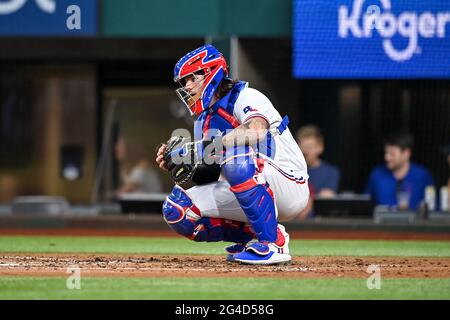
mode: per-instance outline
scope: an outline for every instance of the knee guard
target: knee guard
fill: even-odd
[[[181,235],[191,238],[196,227],[196,223],[201,217],[200,211],[198,209],[182,188],[177,185],[176,184],[169,196],[168,196],[163,204],[162,210],[164,219],[173,230]]]
[[[256,165],[254,155],[250,147],[246,146],[238,146],[227,152],[222,167],[222,173],[231,186],[230,190],[234,193],[259,241],[262,242],[275,242],[277,238],[277,213],[273,193],[270,189],[268,183],[264,183],[258,182],[258,174]]]
[[[163,215],[165,220],[174,231],[192,240],[202,242],[206,242],[227,241],[241,243],[246,243],[253,239],[254,235],[250,229],[245,223],[217,218],[201,217],[201,211],[194,205],[192,201],[182,188],[176,185],[166,200],[163,205]]]

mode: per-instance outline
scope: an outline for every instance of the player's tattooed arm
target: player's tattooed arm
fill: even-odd
[[[237,127],[227,134],[222,138],[222,142],[225,147],[244,145],[250,145],[254,144],[266,136],[268,131],[269,127],[267,120],[261,117],[254,117]]]

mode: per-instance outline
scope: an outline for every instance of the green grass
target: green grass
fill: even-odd
[[[450,278],[438,279],[382,279],[382,286],[380,290],[369,290],[366,286],[366,279],[336,278],[331,279],[255,278],[245,279],[220,277],[216,278],[125,278],[81,277],[81,290],[70,290],[66,288],[67,277],[17,277],[5,276],[0,278],[0,299],[175,299],[179,300],[194,299],[376,299],[450,299]],[[0,255],[14,252],[21,253],[93,253],[132,254],[223,254],[224,243],[196,243],[183,238],[94,237],[36,236],[0,236]],[[346,240],[292,240],[290,246],[292,254],[296,256],[407,256],[450,257],[450,241],[400,241]]]
[[[81,278],[81,290],[70,290],[66,288],[66,278],[57,278],[5,277],[0,279],[0,299],[166,299],[184,300],[193,299],[234,299],[238,300],[253,299],[281,299],[285,300],[294,299],[450,299],[450,279],[388,279],[382,280],[380,289],[369,290],[366,285],[366,279],[267,279],[257,278],[245,279],[227,278],[203,279],[157,278],[131,278],[127,279]]]
[[[198,243],[182,238],[107,237],[75,237],[53,236],[0,236],[0,252],[47,253],[114,253],[147,254],[224,254],[224,243]],[[450,257],[450,242],[446,241],[385,241],[363,240],[291,240],[290,249],[293,255],[306,256],[421,256]]]

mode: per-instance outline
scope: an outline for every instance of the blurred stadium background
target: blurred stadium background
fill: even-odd
[[[2,214],[10,213],[11,204],[17,196],[34,195],[60,196],[67,200],[72,211],[101,213],[117,210],[111,196],[120,184],[120,165],[115,156],[114,147],[121,136],[125,137],[128,148],[127,161],[133,163],[143,154],[153,160],[155,147],[167,138],[175,128],[191,128],[192,121],[173,92],[172,71],[174,63],[186,52],[206,42],[215,44],[229,58],[232,77],[245,80],[268,95],[282,114],[289,114],[291,131],[295,132],[301,125],[313,123],[322,128],[326,142],[324,158],[341,170],[340,192],[356,194],[362,193],[371,169],[383,161],[383,139],[388,132],[401,127],[409,129],[415,136],[414,160],[430,169],[438,188],[447,184],[449,173],[447,162],[440,149],[450,141],[449,37],[422,38],[416,33],[419,50],[408,60],[395,62],[384,52],[380,36],[359,39],[339,38],[337,18],[339,6],[347,6],[350,14],[354,1],[333,1],[327,4],[316,1],[198,1],[194,6],[188,1],[105,0],[101,1],[58,1],[53,11],[42,4],[55,2],[30,0],[14,10],[0,14],[0,31],[2,46],[0,55],[0,201]],[[448,2],[431,1],[428,5],[395,0],[398,6],[392,9],[398,14],[406,10],[448,12]],[[171,190],[171,181],[159,170],[163,193]],[[409,37],[398,36],[394,46],[402,48],[408,45]],[[73,12],[67,8],[76,3],[80,11],[79,30]],[[374,4],[382,7],[383,1],[369,1],[363,4],[362,11]],[[18,1],[1,1],[2,6]],[[450,32],[444,20],[444,31]]]

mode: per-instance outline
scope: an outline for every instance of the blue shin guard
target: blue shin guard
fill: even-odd
[[[234,221],[216,218],[201,217],[201,212],[193,203],[189,197],[181,187],[175,186],[171,194],[166,199],[163,205],[163,215],[165,220],[172,229],[179,234],[184,236],[192,240],[202,242],[208,242],[225,241],[241,243],[246,243],[253,239],[254,235],[250,229],[245,223]]]
[[[234,147],[233,150],[226,155],[225,160],[222,165],[222,172],[230,185],[230,189],[235,195],[259,241],[250,245],[243,251],[227,257],[228,261],[259,265],[286,263],[291,260],[288,247],[289,237],[282,226],[278,226],[276,206],[273,194],[268,184],[262,181],[262,176],[258,175],[258,171],[253,156],[249,147]]]
[[[275,242],[277,238],[277,214],[273,194],[267,183],[259,184],[254,177],[257,173],[255,164],[250,147],[246,146],[233,147],[231,151],[227,150],[224,161],[222,165],[222,173],[231,186],[230,190],[234,193],[252,228],[256,235],[259,242],[264,243],[266,242],[271,243]],[[261,254],[267,254],[270,252],[261,252]]]

